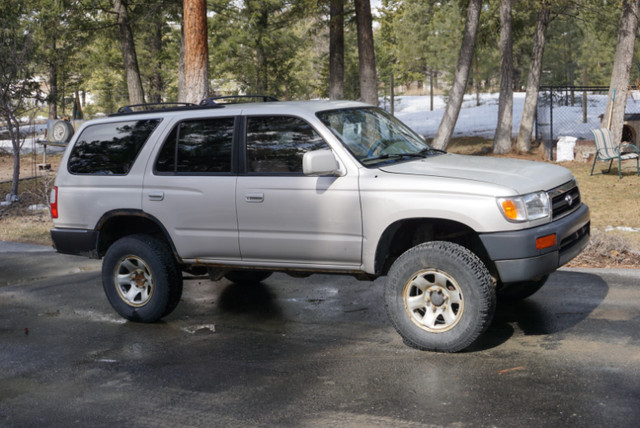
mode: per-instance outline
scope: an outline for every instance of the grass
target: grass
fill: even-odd
[[[619,181],[616,167],[609,174],[590,176],[591,163],[577,162],[570,162],[561,164],[572,172],[578,181],[583,200],[590,207],[592,223],[592,237],[590,247],[572,264],[584,266],[623,266],[640,267],[640,231],[640,194],[640,177],[635,176],[635,166],[629,162],[623,165],[623,179]],[[48,188],[53,180],[53,172],[37,179],[23,180],[20,184],[21,201],[8,207],[0,207],[0,240],[51,245],[49,231],[53,226],[48,210],[30,210],[28,206],[47,203]],[[478,155],[490,155],[491,141],[479,138],[458,138],[448,148],[449,152]],[[542,161],[542,156],[536,151],[524,155],[512,154],[507,156]],[[10,182],[0,182],[0,201],[10,190]],[[28,165],[32,156],[25,156],[23,160],[26,170],[36,170]],[[55,171],[60,158],[60,154],[50,158]],[[11,165],[10,158],[2,157],[0,165]],[[608,165],[602,162],[596,166],[596,173]],[[636,231],[615,229],[625,227]]]
[[[49,210],[40,206],[47,204],[47,195],[45,181],[51,182],[52,175],[48,178],[42,177],[35,179],[21,180],[19,190],[21,201],[6,207],[0,207],[0,240],[18,242],[51,245],[49,230],[53,227]],[[0,186],[0,195],[4,196],[11,191],[11,182],[2,182]]]

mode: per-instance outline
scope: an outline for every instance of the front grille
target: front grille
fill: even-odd
[[[552,202],[552,219],[556,220],[570,214],[571,213],[578,209],[581,203],[581,196],[575,180],[572,180],[548,192],[550,198]]]

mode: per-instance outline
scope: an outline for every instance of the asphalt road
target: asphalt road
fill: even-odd
[[[101,288],[98,261],[56,254],[45,248],[0,243],[0,426],[154,426],[287,426],[440,427],[639,426],[640,418],[640,270],[563,270],[556,273],[538,294],[520,303],[500,306],[493,323],[480,345],[470,351],[453,355],[422,352],[406,347],[388,322],[381,303],[383,280],[363,283],[349,277],[316,275],[300,280],[277,273],[258,286],[240,287],[225,280],[213,282],[201,277],[187,280],[181,305],[162,322],[148,326],[123,321],[111,309]]]

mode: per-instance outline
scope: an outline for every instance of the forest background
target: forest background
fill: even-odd
[[[14,27],[27,36],[19,42],[29,44],[24,76],[37,80],[48,116],[70,116],[75,98],[80,101],[86,118],[111,113],[130,100],[122,48],[121,12],[124,8],[134,44],[145,102],[177,101],[181,61],[182,2],[178,0],[14,0],[3,5],[4,31]],[[329,98],[329,1],[315,0],[208,0],[207,7],[209,95],[249,93],[269,94],[282,99]],[[622,1],[616,0],[556,0],[552,1],[514,0],[512,4],[512,88],[517,91],[525,89],[536,22],[541,4],[548,3],[551,8],[540,85],[609,85],[615,54]],[[407,94],[428,93],[447,94],[450,88],[462,39],[468,1],[384,0],[373,5],[373,28],[379,96],[389,95],[392,76],[396,92]],[[483,1],[467,92],[497,92],[500,84],[499,0]],[[348,0],[344,4],[344,99],[360,99],[357,33],[354,4]],[[640,80],[640,60],[636,49],[630,81]]]

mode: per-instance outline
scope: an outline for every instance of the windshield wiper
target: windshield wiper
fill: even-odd
[[[396,153],[388,154],[390,153],[385,153],[378,156],[366,158],[361,161],[365,163],[382,160],[389,160],[409,157],[422,158],[426,158],[425,154],[417,153]]]
[[[366,158],[361,161],[364,163],[368,163],[383,160],[391,160],[405,158],[425,158],[433,154],[447,153],[445,151],[441,150],[428,147],[418,152],[394,153],[385,153],[375,157]]]
[[[445,154],[447,153],[445,150],[437,149],[431,147],[427,147],[419,152],[420,153],[425,153],[423,154],[432,153],[432,154],[435,153]]]

